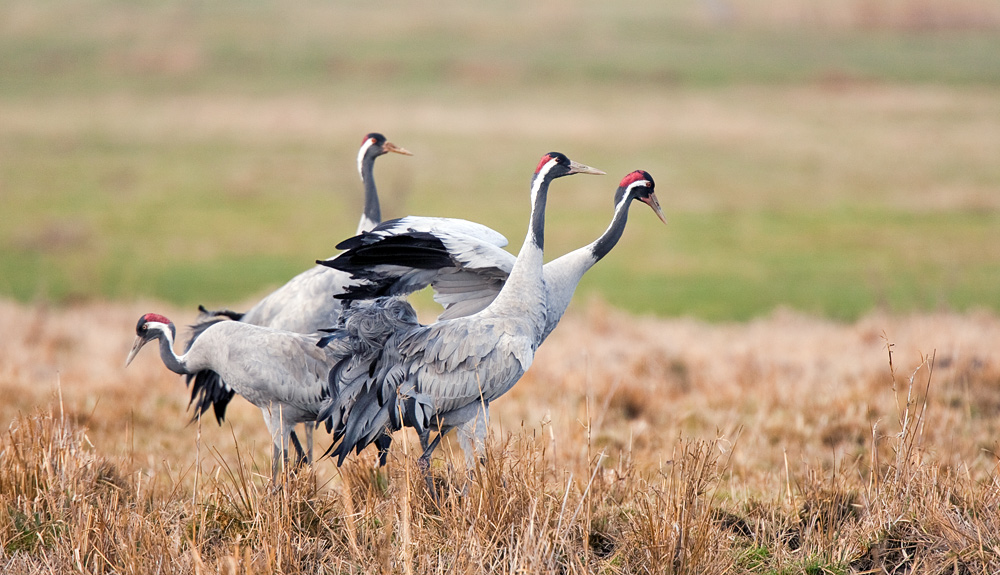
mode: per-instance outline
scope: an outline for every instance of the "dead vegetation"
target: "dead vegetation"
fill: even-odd
[[[150,353],[125,372],[121,367],[136,316],[156,308],[181,319],[185,313],[158,305],[88,305],[55,310],[1,303],[0,378],[7,431],[0,440],[0,563],[8,573],[339,573],[344,572],[455,573],[518,572],[601,573],[994,573],[1000,570],[1000,492],[996,483],[996,413],[1000,403],[1000,320],[989,314],[936,314],[908,317],[869,316],[853,324],[837,324],[784,312],[742,325],[630,317],[592,303],[557,330],[527,377],[493,409],[494,431],[486,462],[468,478],[454,446],[446,442],[432,468],[440,498],[435,503],[414,463],[412,439],[395,444],[387,467],[374,470],[371,457],[353,458],[340,470],[327,460],[289,479],[281,491],[268,486],[267,440],[254,409],[235,404],[227,424],[186,425],[183,387]]]

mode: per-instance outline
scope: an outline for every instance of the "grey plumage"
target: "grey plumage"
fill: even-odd
[[[336,297],[347,300],[386,295],[402,295],[431,286],[435,293],[434,299],[445,308],[439,320],[467,316],[482,310],[496,297],[507,278],[516,258],[493,239],[493,230],[464,220],[437,218],[432,225],[411,217],[383,223],[372,230],[341,242],[337,247],[346,251],[322,264],[349,273],[356,282]],[[639,170],[630,173],[623,178],[615,192],[615,208],[612,220],[605,232],[595,241],[545,264],[543,270],[546,307],[546,326],[541,339],[545,339],[556,326],[563,315],[583,275],[615,246],[624,231],[631,202],[637,200],[647,204],[661,220],[666,222],[654,191],[655,183],[647,172]]]
[[[332,297],[344,291],[351,282],[348,274],[317,265],[297,275],[242,314],[228,310],[208,311],[201,307],[202,315],[194,326],[189,346],[199,337],[204,325],[211,325],[223,316],[245,323],[299,333],[314,333],[318,330],[336,324],[340,317],[342,302]],[[369,230],[379,223],[381,216],[379,201],[373,175],[375,158],[390,152],[412,156],[410,152],[388,141],[381,133],[369,133],[364,139],[358,153],[358,171],[365,188],[365,205],[358,227],[358,233]],[[191,403],[195,404],[195,414],[202,414],[211,406],[219,423],[224,419],[226,406],[232,396],[232,390],[219,379],[219,375],[208,369],[189,375],[188,381],[191,385]],[[308,460],[312,460],[312,423],[305,423],[305,440]]]
[[[272,439],[272,479],[277,479],[283,461],[287,461],[288,449],[293,427],[298,423],[315,421],[322,407],[329,400],[328,375],[337,358],[331,349],[320,348],[316,345],[318,337],[279,330],[232,321],[219,321],[205,328],[182,356],[177,356],[173,349],[175,330],[173,323],[165,317],[157,314],[146,314],[139,319],[136,329],[137,337],[126,360],[126,366],[133,360],[141,348],[150,341],[159,340],[160,356],[167,368],[181,375],[189,375],[204,370],[211,370],[219,375],[226,389],[242,396],[261,410]]]
[[[335,397],[319,416],[330,420],[338,444],[333,451],[341,463],[350,451],[359,451],[373,442],[384,450],[389,433],[404,426],[415,428],[425,453],[420,458],[426,463],[442,435],[457,427],[466,459],[471,464],[485,437],[489,404],[509,390],[530,366],[545,326],[545,300],[542,275],[542,258],[544,243],[544,213],[548,186],[552,179],[576,173],[604,173],[572,161],[557,152],[544,155],[532,180],[532,209],[528,234],[502,288],[490,304],[477,313],[424,326],[417,324],[411,307],[397,298],[386,298],[345,309],[346,328],[332,335],[330,340],[353,365],[353,369],[332,370],[330,386]],[[388,335],[379,349],[368,344],[369,339],[352,332],[351,324],[362,325],[367,317],[399,317],[378,333]],[[431,443],[430,431],[438,431],[438,437]]]

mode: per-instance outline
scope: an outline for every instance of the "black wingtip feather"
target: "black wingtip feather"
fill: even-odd
[[[317,263],[347,272],[356,272],[378,265],[399,265],[420,269],[436,269],[453,265],[451,257],[443,242],[431,233],[423,232],[412,232],[402,235],[382,238],[375,242],[360,241],[347,245],[348,239],[336,247],[347,250],[335,258]]]
[[[198,309],[201,314],[213,317],[224,317],[234,321],[240,321],[245,314],[240,312],[236,312],[228,309],[216,310],[207,310],[204,306],[199,304]]]

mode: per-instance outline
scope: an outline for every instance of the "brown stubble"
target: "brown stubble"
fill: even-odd
[[[4,303],[0,310],[8,335],[0,346],[7,432],[0,440],[0,538],[3,564],[22,573],[56,570],[238,573],[344,571],[485,573],[497,570],[710,573],[775,569],[955,569],[985,573],[999,566],[990,535],[1000,529],[995,486],[1000,320],[988,313],[888,316],[874,313],[848,325],[782,311],[747,323],[709,324],[695,320],[631,317],[594,302],[569,315],[543,348],[525,379],[493,407],[493,430],[485,463],[467,476],[458,447],[446,439],[431,469],[439,497],[432,498],[412,457],[416,438],[399,433],[385,469],[373,468],[374,454],[351,457],[341,469],[324,459],[313,469],[290,474],[278,490],[268,484],[267,440],[258,411],[235,399],[225,426],[202,421],[200,471],[196,466],[197,431],[184,409],[188,392],[150,350],[125,371],[122,365],[136,316],[155,308],[184,324],[184,312],[159,305],[86,304],[58,310]]]

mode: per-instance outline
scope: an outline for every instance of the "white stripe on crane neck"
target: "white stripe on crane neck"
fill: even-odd
[[[553,157],[550,161],[545,163],[536,173],[533,183],[532,182],[531,197],[532,205],[534,205],[541,183],[547,175],[558,163],[558,159]]]
[[[616,212],[629,202],[631,197],[632,190],[636,187],[641,186],[647,186],[651,183],[647,180],[638,180],[628,185],[625,191],[622,195],[621,199],[615,207]]]
[[[642,186],[643,187],[649,187],[650,183],[648,180],[639,180],[634,182],[627,187],[626,192],[623,196],[629,196],[634,188]]]
[[[173,342],[173,335],[169,325],[161,322],[154,321],[150,321],[145,323],[148,330],[158,329],[164,333],[168,340],[172,344]]]
[[[367,138],[361,147],[359,151],[357,159],[357,163],[358,171],[362,181],[364,181],[363,166],[363,160],[365,156],[367,151],[375,142],[375,138]]]

